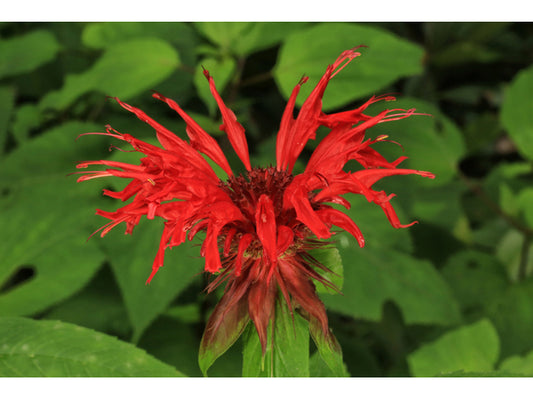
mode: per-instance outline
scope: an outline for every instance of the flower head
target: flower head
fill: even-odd
[[[165,250],[191,240],[202,231],[205,235],[200,251],[205,260],[205,270],[217,275],[207,288],[209,292],[225,282],[225,293],[209,319],[201,347],[220,346],[222,351],[237,338],[251,318],[256,327],[264,353],[267,340],[267,326],[274,317],[276,300],[285,301],[291,311],[297,309],[328,338],[329,332],[326,310],[315,292],[314,280],[330,285],[319,272],[327,268],[310,256],[310,250],[326,245],[323,240],[331,237],[335,226],[350,233],[363,248],[364,238],[356,223],[332,204],[350,208],[350,203],[341,196],[348,193],[357,193],[381,207],[393,227],[398,228],[410,226],[401,224],[390,202],[393,196],[372,188],[377,181],[387,176],[413,174],[434,178],[432,173],[398,167],[405,157],[389,162],[372,147],[387,137],[365,138],[366,130],[380,123],[405,118],[415,114],[415,110],[387,109],[373,116],[365,114],[367,107],[375,102],[395,100],[390,96],[372,97],[360,107],[349,111],[327,114],[322,111],[322,98],[329,81],[360,53],[352,49],[343,52],[326,71],[302,106],[295,119],[293,113],[298,92],[307,79],[303,77],[293,90],[283,114],[277,138],[276,167],[259,168],[251,166],[244,129],[217,92],[213,78],[204,70],[211,92],[219,107],[222,119],[221,130],[225,132],[235,152],[244,165],[246,172],[236,177],[218,143],[173,101],[156,92],[153,97],[164,102],[184,119],[189,142],[183,140],[138,109],[117,99],[120,105],[154,128],[161,147],[151,145],[128,134],[122,134],[108,126],[105,135],[127,142],[137,151],[145,155],[137,165],[106,160],[82,162],[76,167],[85,168],[91,165],[105,165],[105,170],[85,172],[78,181],[107,176],[126,178],[131,182],[121,191],[104,190],[104,195],[131,202],[113,212],[97,210],[97,214],[111,220],[100,229],[102,237],[119,223],[126,222],[126,233],[131,233],[143,215],[150,219],[160,216],[165,222],[160,243],[148,282],[163,264]],[[308,141],[314,139],[316,131],[321,126],[329,128],[330,132],[317,146],[302,173],[293,175],[294,165]],[[218,165],[229,177],[222,182],[202,154]],[[355,172],[345,171],[344,167],[349,160],[356,160],[363,168]]]

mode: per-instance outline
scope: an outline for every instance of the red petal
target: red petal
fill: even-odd
[[[257,202],[255,215],[256,229],[258,237],[261,242],[267,257],[272,264],[275,264],[277,259],[277,241],[276,237],[277,233],[276,220],[276,216],[273,204],[270,198],[266,195],[262,194]]]
[[[294,241],[294,234],[293,230],[286,226],[282,225],[278,227],[277,235],[278,233],[277,242],[277,255],[278,257],[283,254]]]
[[[295,87],[292,92],[285,109],[282,117],[279,131],[277,136],[276,149],[276,153],[277,167],[278,171],[285,169],[288,164],[287,154],[290,150],[289,146],[291,129],[294,123],[293,111],[296,99],[301,87],[308,79],[308,77],[303,77]]]
[[[121,101],[117,98],[114,98],[122,107],[136,115],[139,119],[153,127],[156,131],[158,139],[165,149],[175,152],[190,162],[197,170],[201,171],[214,179],[218,180],[218,178],[205,159],[187,143],[178,137],[169,130],[151,118],[141,110]],[[128,135],[129,137],[138,142],[148,145],[148,144],[138,140]]]
[[[204,74],[209,82],[210,90],[217,103],[222,115],[223,123],[220,128],[225,131],[231,144],[248,171],[252,170],[251,169],[248,146],[242,125],[238,122],[234,113],[230,109],[226,107],[222,99],[216,89],[213,78],[209,74],[208,70],[204,70]]]
[[[325,90],[331,78],[342,69],[354,58],[361,54],[354,51],[356,49],[352,49],[343,52],[332,65],[328,66],[324,74],[316,86],[303,104],[296,120],[292,126],[292,128],[284,147],[287,154],[282,159],[281,169],[288,167],[289,172],[292,172],[293,167],[296,160],[305,146],[308,140],[314,139],[316,130],[320,125],[319,119],[322,113],[322,99]]]
[[[263,273],[263,276],[260,276],[250,288],[248,295],[248,309],[250,317],[254,323],[259,336],[263,355],[265,354],[267,341],[267,330],[269,322],[273,313],[278,292],[277,290],[277,286],[274,281],[268,281]]]
[[[327,224],[331,224],[337,226],[342,229],[346,231],[356,238],[360,247],[364,247],[365,241],[363,235],[358,227],[347,215],[340,211],[335,209],[330,209],[326,208],[317,211],[317,213],[323,221]]]
[[[242,257],[245,251],[253,240],[253,235],[248,233],[247,233],[242,236],[242,237],[239,242],[237,254],[235,264],[235,276],[239,276],[241,272],[242,264]]]
[[[187,125],[186,131],[190,139],[192,147],[205,154],[221,167],[229,176],[233,175],[230,167],[224,154],[215,139],[206,132],[186,113],[181,108],[175,101],[164,96],[158,93],[154,93],[153,97],[167,103],[169,107],[178,113],[186,123]]]

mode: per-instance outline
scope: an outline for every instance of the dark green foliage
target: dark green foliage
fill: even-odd
[[[94,209],[115,210],[119,201],[101,197],[101,190],[123,183],[104,179],[77,184],[73,175],[77,161],[108,158],[134,163],[136,154],[107,151],[113,140],[95,135],[75,140],[80,133],[104,131],[106,125],[154,143],[153,130],[105,97],[117,96],[142,110],[185,139],[184,124],[172,110],[150,96],[152,88],[175,100],[221,143],[233,167],[242,168],[219,129],[220,115],[202,73],[202,65],[210,71],[225,101],[246,128],[252,162],[265,166],[275,162],[275,137],[287,97],[304,73],[310,77],[297,102],[300,106],[318,78],[341,51],[363,44],[362,55],[335,77],[324,96],[325,111],[352,109],[374,94],[395,93],[397,103],[377,103],[370,112],[386,108],[415,108],[426,115],[383,124],[366,133],[373,138],[383,134],[404,147],[386,141],[374,145],[390,159],[408,155],[405,167],[435,172],[435,180],[402,175],[379,182],[380,189],[398,194],[393,203],[403,224],[418,220],[419,224],[400,231],[390,227],[381,209],[360,196],[351,196],[352,209],[347,212],[362,229],[367,245],[361,250],[353,238],[342,232],[334,238],[336,247],[313,255],[333,271],[324,275],[338,286],[342,295],[317,283],[318,290],[328,310],[331,328],[343,352],[333,350],[299,314],[290,315],[283,303],[277,306],[278,323],[273,337],[281,346],[263,357],[255,329],[249,324],[238,341],[218,359],[209,361],[208,376],[345,376],[521,376],[533,376],[533,170],[533,89],[532,24],[494,23],[126,23],[3,23],[0,32],[0,376],[202,376],[197,357],[202,332],[221,292],[208,295],[203,291],[209,279],[203,272],[198,242],[168,250],[165,265],[146,287],[162,228],[161,221],[143,221],[131,236],[124,236],[120,226],[103,239],[88,236],[107,221],[94,215]],[[301,171],[311,150],[325,133],[321,131],[309,145],[294,169]]]

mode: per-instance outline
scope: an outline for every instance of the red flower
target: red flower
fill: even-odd
[[[126,222],[126,234],[131,232],[142,216],[164,218],[165,225],[148,283],[162,265],[166,248],[180,245],[200,232],[206,233],[200,253],[205,259],[205,270],[218,275],[207,289],[211,291],[222,283],[226,283],[225,293],[210,318],[202,342],[202,350],[213,347],[215,352],[223,352],[240,334],[250,319],[255,324],[264,353],[267,340],[267,327],[273,315],[277,298],[283,298],[291,311],[296,308],[326,337],[330,336],[325,308],[315,292],[314,280],[329,284],[317,271],[328,269],[310,256],[309,250],[326,245],[321,239],[331,238],[333,225],[353,235],[360,246],[364,246],[364,238],[357,225],[345,214],[329,204],[339,204],[349,209],[350,205],[341,195],[348,193],[358,193],[381,207],[391,224],[397,228],[411,226],[401,224],[390,202],[394,195],[372,189],[373,184],[382,178],[394,175],[416,174],[433,178],[430,172],[397,168],[406,157],[389,162],[371,146],[387,137],[365,139],[366,130],[379,123],[405,118],[414,114],[414,110],[390,109],[373,116],[364,113],[368,106],[378,101],[395,99],[391,96],[373,97],[361,106],[353,110],[329,114],[322,112],[321,101],[328,82],[359,53],[352,49],[343,52],[326,71],[299,111],[297,118],[293,118],[293,110],[300,87],[308,80],[304,77],[294,88],[283,114],[277,140],[276,167],[252,168],[244,130],[231,110],[227,108],[217,91],[212,77],[204,71],[222,116],[222,129],[247,170],[243,175],[235,176],[223,152],[215,140],[208,134],[172,100],[156,93],[152,96],[164,102],[184,119],[189,142],[181,139],[138,109],[116,99],[120,105],[154,128],[161,147],[154,146],[127,134],[121,134],[108,126],[105,135],[128,142],[135,150],[145,155],[139,166],[107,160],[83,162],[76,166],[83,169],[91,165],[105,165],[105,171],[91,171],[80,177],[78,181],[107,176],[123,177],[132,181],[121,191],[104,190],[104,195],[132,202],[113,212],[97,210],[97,214],[110,220],[101,230],[101,236],[120,223]],[[315,138],[315,131],[321,126],[329,128],[330,132],[318,145],[311,156],[303,173],[296,175],[292,173],[296,161],[308,141]],[[210,158],[228,174],[228,180],[221,181],[200,152]],[[355,160],[364,168],[356,172],[347,172],[342,169],[349,160]]]

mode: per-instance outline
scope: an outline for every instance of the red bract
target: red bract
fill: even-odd
[[[381,207],[392,226],[397,228],[411,226],[401,224],[390,202],[393,196],[372,188],[377,181],[387,176],[413,174],[434,178],[430,172],[398,168],[405,157],[389,162],[371,146],[387,138],[365,139],[366,130],[379,123],[405,118],[415,114],[414,110],[390,109],[373,116],[365,114],[366,108],[374,102],[395,100],[392,96],[374,97],[355,110],[327,114],[322,111],[322,98],[329,81],[359,53],[352,49],[343,52],[324,74],[301,108],[297,117],[293,117],[295,101],[301,86],[308,80],[304,77],[294,88],[282,117],[277,139],[276,167],[252,168],[244,130],[231,110],[227,108],[217,91],[212,76],[204,72],[223,119],[221,127],[247,171],[235,177],[224,154],[216,141],[182,110],[176,102],[157,93],[153,95],[179,114],[185,122],[189,142],[181,139],[138,109],[117,99],[120,105],[154,128],[161,147],[155,146],[107,127],[106,135],[128,142],[135,150],[145,155],[138,166],[106,160],[83,162],[76,166],[83,169],[91,165],[102,165],[108,167],[102,171],[91,171],[81,176],[78,181],[107,176],[114,176],[132,180],[122,191],[103,190],[105,195],[131,202],[113,212],[98,210],[97,214],[109,219],[109,223],[101,228],[101,236],[120,223],[126,222],[126,233],[130,233],[143,215],[150,219],[161,217],[166,222],[148,283],[163,264],[165,248],[176,246],[204,231],[205,235],[201,249],[206,271],[217,275],[209,286],[208,292],[226,282],[225,292],[209,320],[202,342],[202,351],[222,352],[236,340],[250,319],[255,324],[264,353],[267,341],[267,327],[274,316],[275,304],[278,299],[285,301],[291,311],[298,309],[326,338],[330,336],[325,308],[316,294],[314,280],[330,285],[321,275],[321,270],[328,270],[310,255],[310,250],[323,246],[332,235],[334,226],[349,232],[363,248],[364,238],[355,222],[330,204],[338,204],[350,209],[350,205],[341,195],[356,192]],[[304,147],[321,125],[331,130],[318,145],[312,154],[303,173],[293,176],[294,165]],[[228,174],[227,181],[221,181],[201,153],[208,157]],[[350,159],[356,161],[364,168],[356,172],[347,172],[342,169]]]

